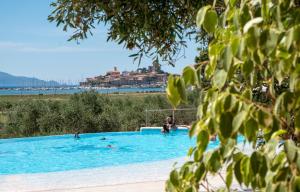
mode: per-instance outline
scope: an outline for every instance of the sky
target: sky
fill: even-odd
[[[55,23],[51,23],[47,20],[47,16],[51,13],[50,3],[54,0],[0,0],[0,71],[20,76],[34,77],[45,80],[54,80],[66,83],[74,83],[85,80],[85,78],[104,74],[115,66],[121,71],[128,70],[126,71],[136,70],[138,66],[129,55],[136,52],[127,50],[115,42],[107,42],[106,27],[102,25],[97,26],[93,31],[94,35],[82,41],[78,44],[74,41],[69,42],[67,41],[73,31],[64,32],[61,28],[57,28]],[[192,64],[197,53],[195,44],[189,43],[188,47],[185,51],[185,57],[176,62],[175,68],[164,63],[161,68],[167,72],[180,74],[186,65]],[[151,65],[151,60],[144,59],[141,64],[141,68]]]

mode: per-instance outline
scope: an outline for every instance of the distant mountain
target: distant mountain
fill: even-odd
[[[60,85],[58,82],[54,81],[46,81],[35,78],[26,77],[18,76],[14,76],[7,73],[1,72],[0,73],[0,88],[15,87],[49,87],[58,86]]]

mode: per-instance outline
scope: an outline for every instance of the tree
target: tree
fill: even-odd
[[[185,68],[181,77],[170,75],[168,81],[167,96],[171,103],[176,107],[187,100],[186,88],[193,85],[199,89],[201,102],[199,102],[198,119],[193,125],[189,133],[191,137],[197,137],[197,145],[188,152],[192,160],[186,163],[178,170],[173,170],[166,186],[166,191],[196,191],[200,188],[206,188],[207,173],[218,174],[222,167],[226,169],[225,186],[224,191],[229,191],[234,175],[239,183],[255,190],[272,191],[300,191],[300,153],[299,149],[300,117],[300,60],[299,56],[300,34],[300,18],[299,1],[287,0],[236,0],[214,1],[121,1],[100,1],[58,0],[52,5],[55,9],[49,19],[63,25],[65,31],[69,26],[77,30],[71,39],[83,39],[96,22],[105,22],[109,24],[108,38],[124,44],[128,49],[139,48],[138,57],[155,53],[171,61],[185,44],[184,39],[188,34],[197,34],[204,42],[209,42],[208,50],[209,62],[203,62],[196,66],[189,66]],[[246,154],[238,148],[237,137],[241,135],[255,148],[260,132],[266,143],[250,154]],[[220,139],[220,145],[212,151],[206,151],[210,137],[216,133]],[[276,148],[282,139],[285,139],[282,149],[276,152]],[[199,30],[195,28],[196,24],[204,30]]]
[[[218,174],[221,169],[226,169],[226,176],[224,180],[224,191],[229,191],[234,176],[239,183],[254,190],[271,191],[300,191],[300,152],[299,148],[300,134],[300,30],[300,6],[293,1],[276,0],[250,1],[243,0],[239,1],[226,1],[226,9],[219,17],[214,6],[205,6],[200,9],[197,16],[197,24],[209,33],[213,38],[208,47],[209,62],[196,67],[186,67],[181,77],[170,76],[168,81],[167,96],[175,107],[186,100],[186,87],[191,86],[199,87],[201,91],[201,100],[198,112],[199,120],[193,124],[189,134],[197,137],[197,145],[189,150],[192,160],[184,164],[180,170],[173,170],[167,183],[167,191],[196,191],[200,188],[209,190],[206,184],[208,173]],[[254,150],[251,154],[246,154],[237,147],[237,139],[241,134]],[[206,152],[210,137],[216,134],[220,139],[220,145],[214,150]],[[255,151],[259,134],[262,134],[265,144]],[[209,86],[203,86],[203,77],[211,81]],[[280,150],[276,150],[282,140],[285,140]],[[200,73],[204,66],[206,72]]]
[[[74,33],[69,40],[79,40],[87,38],[93,31],[96,25],[102,22],[109,27],[107,35],[107,40],[112,40],[124,45],[126,48],[138,50],[136,54],[130,55],[140,61],[143,56],[147,56],[152,57],[155,62],[157,59],[167,60],[172,66],[175,59],[181,57],[182,52],[186,45],[186,39],[193,38],[197,41],[205,42],[206,38],[205,31],[197,30],[195,20],[198,9],[202,6],[214,2],[211,0],[204,0],[200,1],[188,0],[170,0],[166,1],[144,0],[136,0],[130,1],[116,0],[110,1],[106,0],[102,1],[92,0],[57,0],[51,4],[54,10],[48,18],[50,22],[56,22],[58,26],[62,26],[64,31],[72,29]],[[223,2],[217,4],[222,8]]]

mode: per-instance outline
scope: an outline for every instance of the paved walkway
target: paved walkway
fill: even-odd
[[[163,191],[165,181],[168,177],[174,163],[177,162],[181,163],[185,160],[183,158],[177,159],[146,163],[133,164],[121,166],[87,169],[60,172],[33,174],[24,174],[0,176],[0,192],[24,192],[47,191],[75,191],[73,192],[82,191],[134,191],[142,189],[146,192],[159,191]]]

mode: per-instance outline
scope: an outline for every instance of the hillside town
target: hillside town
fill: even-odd
[[[135,71],[127,72],[129,71],[124,71],[122,72],[118,71],[117,66],[116,68],[115,66],[113,71],[109,71],[104,75],[100,75],[95,77],[89,78],[87,78],[85,82],[80,82],[80,86],[83,87],[102,87],[106,88],[115,87],[162,87],[166,85],[166,82],[168,74],[160,69],[161,68],[156,68],[152,66],[147,67],[149,68],[140,68]]]

